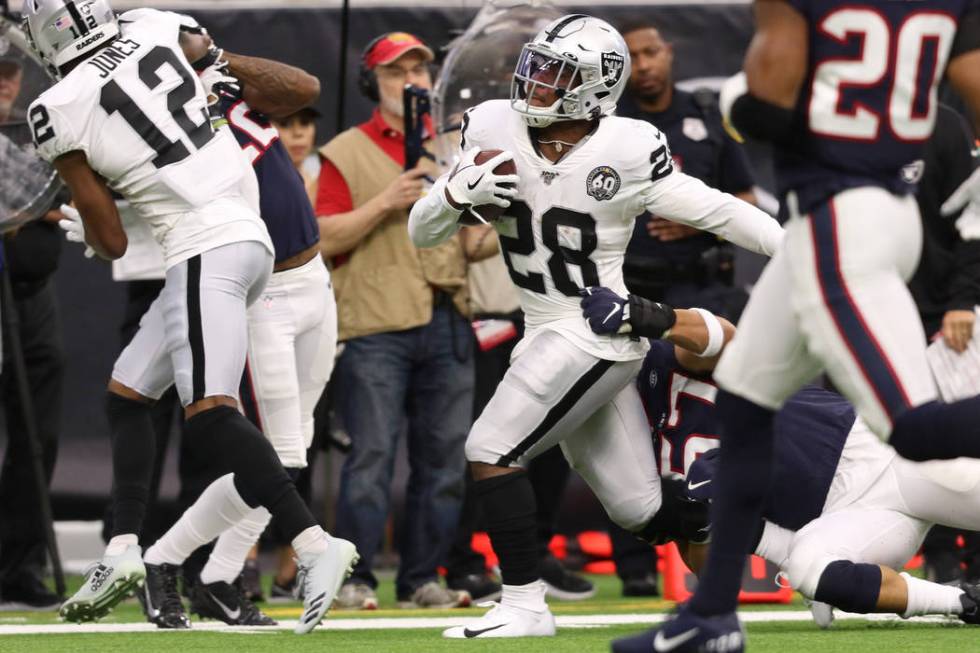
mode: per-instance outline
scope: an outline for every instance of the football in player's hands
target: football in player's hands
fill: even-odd
[[[488,223],[501,217],[516,192],[516,177],[517,169],[512,157],[508,155],[490,171],[480,170],[485,164],[505,153],[497,148],[489,150],[470,151],[465,154],[451,175],[447,189],[455,201],[470,205],[460,214],[459,223],[466,226]],[[500,177],[508,177],[508,180],[494,180]],[[480,200],[490,199],[494,201],[488,202]]]

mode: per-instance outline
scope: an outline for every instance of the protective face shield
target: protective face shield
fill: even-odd
[[[117,20],[107,0],[24,0],[23,15],[31,45],[45,63],[51,68],[54,75],[59,76],[59,69],[74,60],[102,46],[120,33]]]
[[[62,186],[57,173],[35,153],[26,110],[32,101],[53,82],[47,69],[31,51],[25,35],[11,22],[0,15],[0,76],[16,71],[16,86],[11,85],[7,79],[0,80],[0,94],[3,100],[0,112],[0,232],[12,229],[41,216],[50,208]]]
[[[592,119],[613,113],[629,79],[630,63],[628,49],[621,35],[605,21],[581,14],[574,14],[557,19],[542,30],[522,49],[513,77],[511,89],[511,107],[523,116],[529,126],[544,127],[556,121]]]

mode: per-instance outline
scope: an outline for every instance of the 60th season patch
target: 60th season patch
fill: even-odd
[[[621,183],[620,177],[614,169],[608,166],[599,166],[591,171],[586,179],[587,193],[598,201],[609,200],[617,193],[620,187]]]

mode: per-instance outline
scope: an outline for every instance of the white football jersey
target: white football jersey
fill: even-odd
[[[643,357],[648,347],[644,340],[594,334],[582,316],[580,290],[592,286],[604,286],[625,297],[627,293],[621,269],[635,218],[644,211],[715,232],[753,250],[772,254],[783,232],[777,223],[764,213],[673,169],[671,153],[664,134],[647,122],[613,116],[600,119],[596,130],[555,164],[538,153],[527,126],[506,100],[490,100],[469,110],[464,116],[461,148],[500,149],[513,153],[519,179],[518,197],[495,224],[512,281],[518,286],[530,341],[537,329],[557,330],[587,352],[606,360],[630,360]]]
[[[265,226],[247,194],[256,184],[254,173],[229,129],[213,130],[207,111],[207,99],[202,84],[182,53],[178,41],[180,17],[174,13],[143,9],[120,16],[121,36],[83,62],[33,102],[28,113],[37,152],[49,162],[70,151],[84,151],[90,166],[146,220],[163,250],[168,267],[203,252],[229,243],[252,240],[264,243],[271,253],[272,244]]]

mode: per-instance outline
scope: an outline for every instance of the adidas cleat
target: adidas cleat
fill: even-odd
[[[59,613],[62,619],[78,623],[98,620],[111,612],[112,608],[128,596],[136,589],[144,583],[146,572],[142,559],[141,550],[138,545],[129,545],[122,554],[112,556],[106,555],[87,569],[82,587],[62,605]]]
[[[355,545],[348,541],[326,535],[328,543],[326,551],[316,556],[312,556],[298,561],[297,583],[304,597],[304,610],[294,631],[297,635],[308,633],[316,627],[331,606],[344,581],[353,572],[353,567],[359,559]]]

